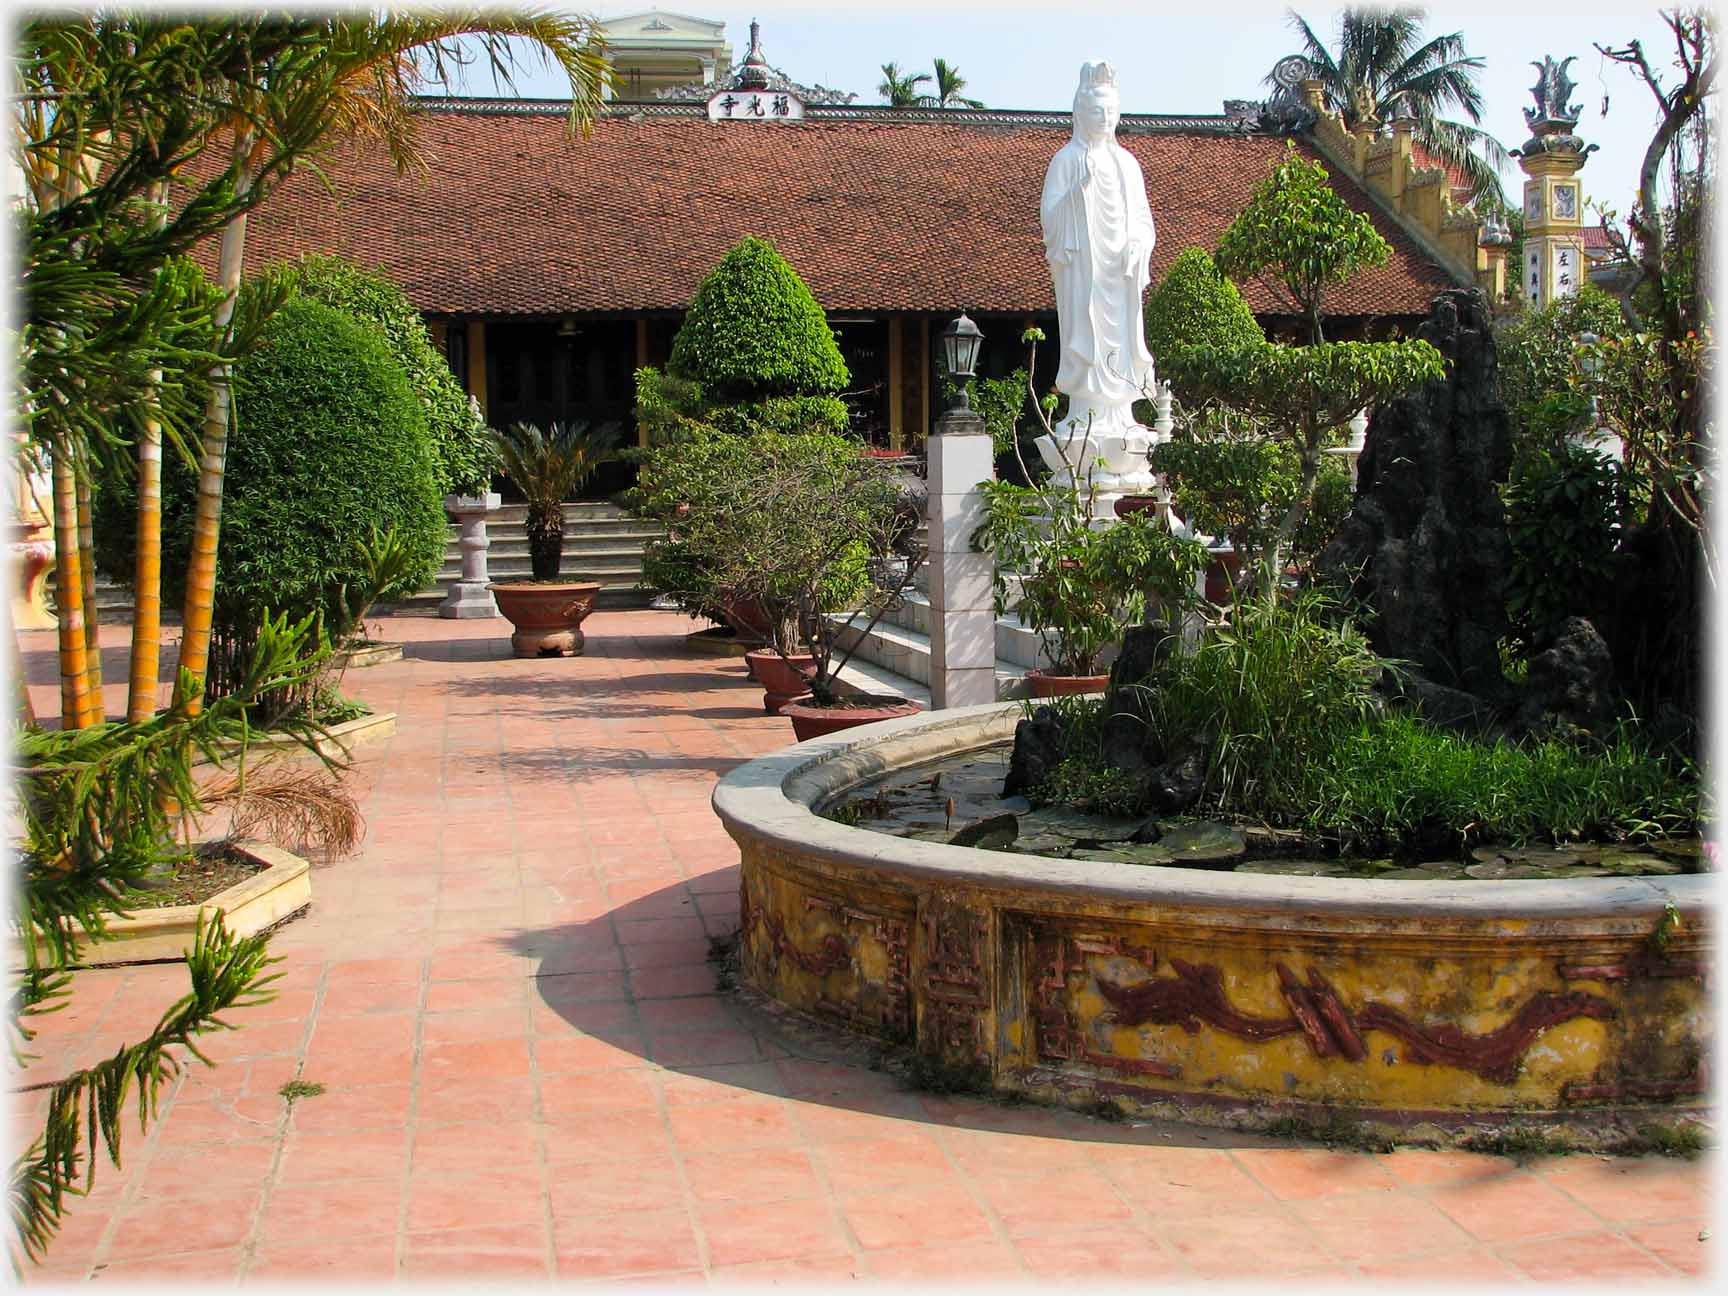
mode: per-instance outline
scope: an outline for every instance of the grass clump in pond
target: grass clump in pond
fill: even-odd
[[[1399,668],[1376,657],[1364,638],[1311,591],[1286,600],[1237,604],[1234,624],[1211,633],[1196,647],[1175,646],[1146,682],[1121,691],[1147,734],[1142,753],[1147,764],[1199,757],[1204,789],[1192,810],[1304,830],[1355,851],[1410,854],[1465,848],[1478,841],[1649,839],[1692,832],[1700,818],[1697,771],[1686,758],[1650,749],[1627,723],[1607,740],[1476,736],[1440,729],[1405,711],[1390,711],[1378,686],[1384,674]],[[1030,792],[1031,799],[1106,814],[1140,814],[1150,805],[1148,776],[1113,766],[1106,758],[1104,700],[1075,698],[1056,710],[1064,735],[1063,757]]]

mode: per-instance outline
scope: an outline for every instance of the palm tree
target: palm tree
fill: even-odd
[[[1298,13],[1290,11],[1290,23],[1306,43],[1302,53],[1324,85],[1325,104],[1353,129],[1369,118],[1384,122],[1398,115],[1416,120],[1415,140],[1430,157],[1468,178],[1472,199],[1506,207],[1499,171],[1511,163],[1506,149],[1492,136],[1480,129],[1482,101],[1476,79],[1484,60],[1466,53],[1460,32],[1424,40],[1425,11],[1417,7],[1383,8],[1347,8],[1339,19],[1336,56]],[[1299,88],[1280,84],[1268,75],[1272,103],[1295,106],[1299,101]],[[1469,124],[1441,116],[1454,108],[1469,118]]]
[[[570,117],[572,128],[591,124],[610,74],[594,21],[583,16],[542,11],[433,11],[375,16],[321,18],[314,39],[288,50],[271,69],[266,89],[238,97],[218,131],[239,174],[236,191],[246,195],[263,177],[280,174],[275,129],[300,130],[315,122],[313,142],[327,133],[369,134],[384,141],[401,169],[421,164],[415,144],[411,96],[429,84],[443,82],[449,69],[473,58],[463,41],[476,39],[496,78],[509,85],[518,58],[512,39],[527,40],[564,71],[571,88]],[[209,660],[223,480],[230,418],[229,364],[214,367],[201,437],[199,484],[184,609],[180,669],[191,674],[198,694],[181,700],[192,715],[198,712]],[[246,213],[241,209],[224,229],[220,249],[218,330],[230,329],[244,268]]]
[[[959,73],[957,68],[948,64],[941,58],[936,58],[933,62],[937,92],[934,103],[937,108],[961,107],[980,110],[986,106],[980,100],[964,97],[959,93],[966,87],[966,81]]]
[[[917,107],[928,106],[932,101],[931,96],[921,92],[918,87],[932,79],[928,74],[901,74],[895,61],[880,66],[885,79],[877,88],[887,105],[893,107]]]

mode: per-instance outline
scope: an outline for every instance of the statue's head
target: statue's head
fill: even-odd
[[[1073,106],[1073,129],[1075,137],[1089,143],[1098,143],[1113,136],[1120,116],[1119,95],[1113,68],[1108,62],[1096,61],[1083,64]]]

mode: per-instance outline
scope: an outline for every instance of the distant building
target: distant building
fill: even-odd
[[[518,419],[630,420],[635,367],[662,363],[701,278],[745,235],[767,236],[801,274],[828,315],[851,371],[855,431],[895,447],[922,441],[938,409],[934,335],[964,309],[986,333],[985,372],[999,375],[1023,361],[1022,328],[1038,321],[1051,339],[1040,351],[1054,371],[1056,317],[1037,215],[1045,166],[1071,134],[1068,112],[863,107],[832,91],[798,85],[767,65],[754,41],[750,58],[715,84],[691,78],[669,97],[611,103],[587,137],[569,135],[562,101],[423,100],[420,135],[430,174],[398,174],[378,147],[344,144],[322,163],[329,182],[298,173],[251,217],[252,264],[314,252],[336,253],[379,268],[401,284],[443,340],[453,366],[497,427]],[[1498,294],[1506,258],[1473,215],[1454,206],[1445,174],[1413,157],[1407,132],[1359,139],[1323,113],[1278,121],[1254,104],[1230,103],[1223,115],[1122,116],[1118,138],[1143,166],[1158,232],[1153,283],[1185,247],[1211,248],[1288,145],[1327,164],[1339,194],[1370,218],[1394,249],[1389,263],[1338,288],[1330,305],[1329,336],[1379,336],[1415,328],[1440,290],[1479,283]],[[1259,281],[1244,286],[1249,303],[1270,332],[1295,332],[1293,305]],[[612,21],[615,27],[696,24],[701,20],[656,12]],[[720,58],[719,24],[705,24],[714,59]],[[635,55],[617,44],[619,67]]]
[[[615,98],[627,100],[651,99],[664,89],[691,83],[711,85],[731,71],[732,46],[724,39],[724,23],[655,9],[602,20],[599,24],[618,82]]]

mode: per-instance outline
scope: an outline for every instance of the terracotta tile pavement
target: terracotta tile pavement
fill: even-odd
[[[128,1132],[123,1170],[105,1162],[35,1279],[589,1279],[759,1287],[870,1279],[900,1284],[971,1279],[1146,1281],[1409,1278],[1450,1284],[1696,1278],[1706,1273],[1710,1162],[1576,1157],[1529,1163],[1451,1152],[1343,1153],[1168,1123],[1103,1124],[1076,1114],[921,1095],[785,1035],[715,988],[706,942],[736,926],[736,851],[706,806],[714,780],[742,760],[790,741],[787,723],[764,713],[738,659],[693,655],[675,613],[600,612],[580,660],[514,660],[497,623],[386,616],[382,638],[407,645],[403,661],[347,674],[345,688],[399,718],[396,735],[358,747],[351,781],[369,824],[359,855],[316,866],[313,908],[272,937],[284,976],[276,1002],[231,1015],[241,1030],[213,1041],[214,1070],[194,1066],[170,1089],[148,1138]],[[139,965],[83,973],[74,1006],[46,1020],[28,1083],[131,1038],[184,990],[181,968]],[[57,710],[51,635],[22,635],[34,700],[44,715]],[[122,706],[124,626],[103,630],[110,712]],[[295,1077],[327,1086],[290,1106],[275,1091]]]

